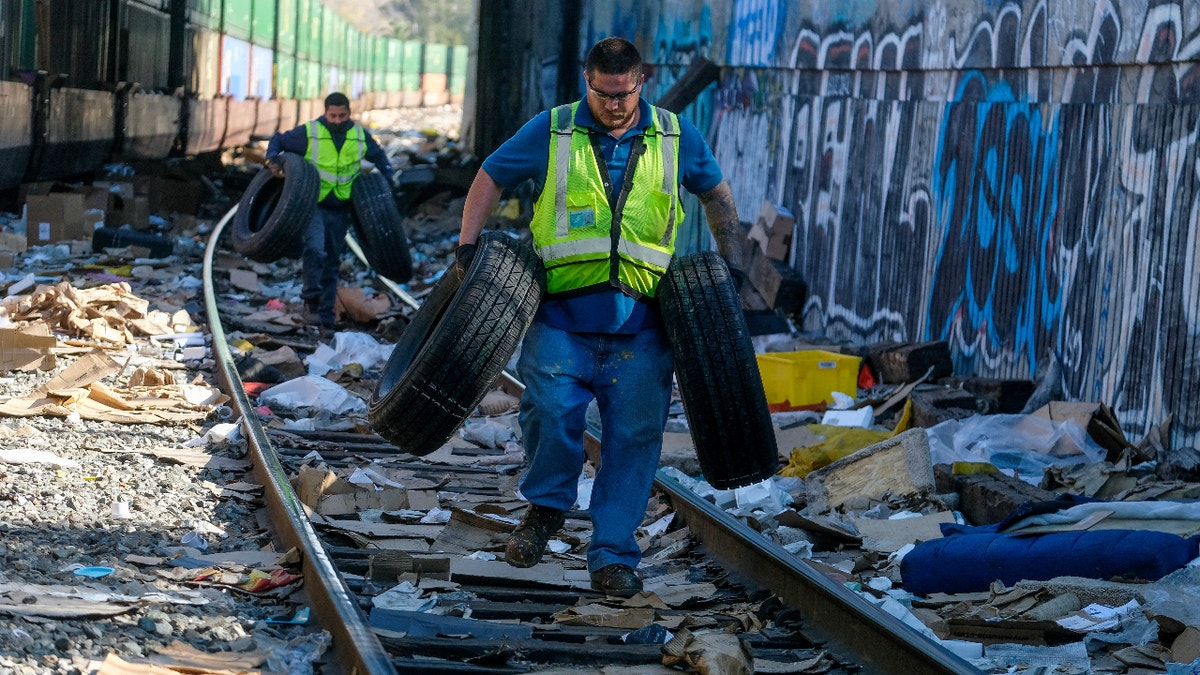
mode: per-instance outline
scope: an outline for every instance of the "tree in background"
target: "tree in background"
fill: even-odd
[[[360,30],[367,34],[428,42],[455,45],[466,45],[474,6],[474,0],[321,0],[327,5]]]

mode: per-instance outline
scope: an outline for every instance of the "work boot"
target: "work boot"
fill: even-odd
[[[306,299],[303,302],[303,308],[300,313],[303,321],[310,326],[319,326],[321,322],[320,313],[320,300]]]
[[[603,592],[607,595],[624,598],[629,598],[643,590],[643,583],[635,571],[630,566],[622,564],[610,564],[591,573],[591,585],[594,590]]]
[[[510,566],[522,568],[532,567],[541,560],[551,536],[561,528],[565,520],[566,512],[533,504],[529,508],[521,522],[508,539],[505,551],[506,560]]]

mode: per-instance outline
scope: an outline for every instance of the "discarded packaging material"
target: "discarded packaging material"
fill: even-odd
[[[318,408],[334,414],[357,413],[366,413],[366,402],[351,395],[342,387],[322,377],[308,375],[272,387],[262,392],[258,397],[261,403],[287,409]]]

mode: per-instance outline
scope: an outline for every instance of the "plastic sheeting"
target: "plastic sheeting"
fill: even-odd
[[[991,463],[1006,473],[1036,485],[1040,482],[1045,468],[1054,465],[1069,465],[1104,461],[1107,452],[1089,437],[1084,429],[1072,421],[1055,421],[1036,415],[979,415],[964,419],[948,420],[927,430],[933,464],[948,464],[960,461]]]

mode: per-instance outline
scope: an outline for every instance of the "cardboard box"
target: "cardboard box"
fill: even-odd
[[[84,231],[84,195],[72,192],[28,196],[26,203],[26,220],[27,242],[29,246],[39,246],[88,236]]]
[[[28,246],[28,241],[26,236],[18,233],[7,231],[0,231],[0,251],[15,253],[22,253],[26,251]]]
[[[769,308],[780,310],[786,314],[793,314],[802,309],[806,300],[807,286],[797,273],[781,261],[772,258],[762,251],[755,251],[747,272],[748,281],[763,299]]]
[[[173,213],[196,214],[203,197],[203,186],[198,182],[167,176],[140,176],[135,178],[134,184],[137,194],[144,196],[148,199],[150,212],[162,215]]]
[[[123,200],[133,199],[136,196],[135,187],[132,182],[118,181],[93,181],[93,187],[102,189],[110,193],[110,205],[111,203],[111,194]]]
[[[84,211],[84,233],[90,238],[94,233],[97,228],[105,226],[106,220],[106,211],[98,209],[89,209]]]
[[[84,207],[85,211],[97,210],[105,213],[110,207],[110,193],[106,188],[94,186],[81,186],[74,191],[83,195],[84,199]]]
[[[786,262],[789,258],[795,219],[794,215],[786,208],[766,201],[762,206],[758,215],[751,229],[749,237],[757,243],[760,250],[772,259]]]
[[[112,196],[112,207],[105,216],[105,226],[115,228],[127,225],[136,230],[145,230],[150,228],[149,218],[150,214],[149,201],[145,196],[135,196],[127,199],[120,197],[115,192]]]
[[[1107,451],[1108,461],[1116,461],[1125,449],[1133,447],[1131,442],[1126,438],[1113,410],[1103,403],[1053,401],[1031,413],[1055,421],[1073,420],[1088,433],[1091,438]]]

